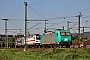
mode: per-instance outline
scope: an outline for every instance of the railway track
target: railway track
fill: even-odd
[[[23,50],[21,51],[26,50],[48,50],[59,49],[68,49],[66,48],[1,48],[0,50]]]
[[[9,48],[6,50],[23,50],[21,51],[26,50],[53,50],[55,48]]]
[[[63,47],[65,48],[0,48],[0,50],[18,50],[22,51],[29,50],[45,50],[52,51],[54,49],[75,49],[73,48],[67,48]],[[76,48],[79,49],[84,49],[82,48]]]

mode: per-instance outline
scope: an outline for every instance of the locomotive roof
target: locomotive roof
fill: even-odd
[[[69,30],[57,29],[56,31],[68,32],[70,32],[70,30]]]

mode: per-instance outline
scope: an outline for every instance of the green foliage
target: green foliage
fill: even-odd
[[[48,50],[29,50],[25,51],[15,50],[6,50],[4,49],[0,50],[0,60],[89,60],[90,58],[90,49],[84,49],[86,48],[80,49],[74,49],[70,48],[72,49],[66,48],[61,49],[59,48],[55,48],[55,49],[47,51]]]

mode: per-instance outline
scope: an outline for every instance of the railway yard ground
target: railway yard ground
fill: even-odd
[[[24,49],[25,48],[16,48],[2,49],[1,47],[0,52],[0,60],[89,60],[90,58],[90,49],[88,48],[27,48],[25,52]]]

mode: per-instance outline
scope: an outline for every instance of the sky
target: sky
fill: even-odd
[[[21,31],[23,31],[20,33],[24,34],[25,30],[24,27],[25,29],[25,7],[24,2],[27,2],[28,6],[27,7],[27,19],[30,20],[48,20],[46,26],[47,29],[50,30],[54,30],[55,28],[58,29],[56,28],[60,29],[64,26],[66,30],[67,28],[67,21],[74,22],[69,24],[69,26],[73,29],[70,29],[71,33],[75,33],[79,32],[77,31],[78,27],[77,29],[78,26],[76,22],[78,22],[78,17],[75,16],[78,16],[81,12],[82,17],[81,15],[81,21],[80,19],[81,24],[80,24],[83,28],[83,26],[85,27],[87,27],[85,26],[90,27],[90,5],[89,7],[90,3],[90,0],[0,0],[0,34],[5,34],[5,21],[1,20],[4,18],[8,18],[9,20],[7,22],[7,29],[22,29]],[[38,33],[42,34],[44,29],[45,25],[44,21],[28,21],[27,26],[29,33],[34,34],[34,33]],[[7,33],[8,34],[17,34],[21,32],[19,31],[21,30],[8,30]],[[85,32],[89,32],[88,31],[90,32],[90,28],[85,28]],[[82,31],[82,28],[81,29]]]

